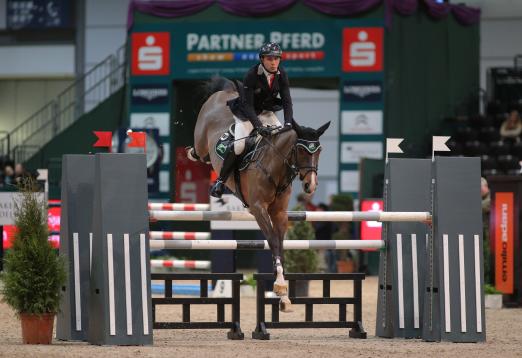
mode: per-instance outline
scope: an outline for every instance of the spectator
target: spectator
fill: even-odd
[[[320,249],[319,252],[319,268],[322,270],[326,270],[329,272],[336,272],[336,265],[335,250],[328,250]],[[315,231],[315,235],[317,240],[331,240],[334,227],[332,222],[324,221],[320,221],[312,223]],[[320,203],[317,207],[317,211],[328,211],[328,207],[325,203]]]
[[[12,166],[10,165],[6,165],[4,169],[4,182],[6,187],[8,187],[15,184],[14,171]]]
[[[490,192],[487,180],[483,177],[481,177],[481,192],[482,206],[483,228],[483,243],[484,265],[484,279],[485,283],[492,284],[491,269],[490,265],[491,263],[489,233],[490,204],[491,202]]]
[[[24,164],[18,163],[15,165],[14,174],[14,180],[16,184],[20,184],[20,183],[24,177],[29,177],[30,175],[25,169],[23,165]]]
[[[522,121],[520,117],[519,111],[516,109],[512,109],[508,117],[502,124],[500,128],[500,134],[502,138],[507,139],[513,139],[518,142],[519,141],[519,137],[522,132]]]
[[[298,204],[302,206],[303,206],[306,211],[315,211],[318,209],[317,208],[311,201],[312,195],[307,194],[303,193],[300,193],[297,197]]]

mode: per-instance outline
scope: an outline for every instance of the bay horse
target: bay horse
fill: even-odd
[[[244,202],[255,219],[268,242],[272,255],[276,279],[274,283],[274,293],[281,298],[280,309],[284,312],[291,312],[291,303],[288,297],[288,287],[284,279],[283,241],[288,227],[287,211],[294,178],[299,175],[305,193],[313,194],[318,184],[317,177],[318,162],[321,150],[319,138],[329,126],[330,121],[316,129],[301,126],[294,121],[290,130],[275,129],[270,137],[261,138],[260,148],[256,160],[239,173],[241,193],[235,193]],[[226,102],[239,96],[237,89],[241,84],[220,77],[212,79],[207,85],[209,94],[199,113],[194,132],[194,147],[187,147],[187,154],[190,159],[210,162],[214,170],[219,174],[222,164],[222,159],[216,155],[215,146],[221,136],[226,133],[234,122],[233,115]],[[225,185],[234,192],[237,187],[234,179],[235,175],[230,175]]]

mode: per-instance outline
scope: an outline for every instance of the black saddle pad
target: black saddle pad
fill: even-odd
[[[241,171],[247,168],[252,161],[254,161],[259,148],[258,148],[260,140],[258,140],[254,137],[247,137],[245,145],[245,149],[242,155],[239,156],[236,163],[236,167]],[[228,147],[233,144],[235,140],[234,133],[235,124],[232,124],[227,131],[221,135],[215,146],[215,152],[218,157],[223,160],[225,154]]]

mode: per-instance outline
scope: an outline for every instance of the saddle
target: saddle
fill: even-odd
[[[247,137],[245,140],[245,148],[242,154],[237,157],[236,164],[236,169],[241,172],[249,167],[250,163],[254,162],[257,158],[259,151],[260,147],[261,137],[257,136],[258,137]],[[235,138],[234,134],[235,124],[232,124],[227,131],[223,133],[215,145],[215,152],[218,157],[223,160],[225,152],[229,146],[234,144]]]
[[[255,137],[247,137],[245,140],[245,148],[242,154],[238,156],[234,170],[234,179],[236,187],[236,190],[234,194],[242,203],[245,208],[249,208],[242,194],[240,177],[240,173],[248,168],[252,162],[255,162],[258,158],[262,145],[260,145],[262,139],[259,135]],[[232,124],[226,132],[221,135],[214,148],[217,156],[223,160],[228,147],[234,144],[235,138],[234,134],[235,124]]]

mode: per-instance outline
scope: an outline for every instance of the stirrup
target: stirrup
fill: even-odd
[[[217,198],[221,198],[224,192],[224,184],[223,180],[219,179],[217,179],[216,183],[213,185],[210,191],[210,195]]]

